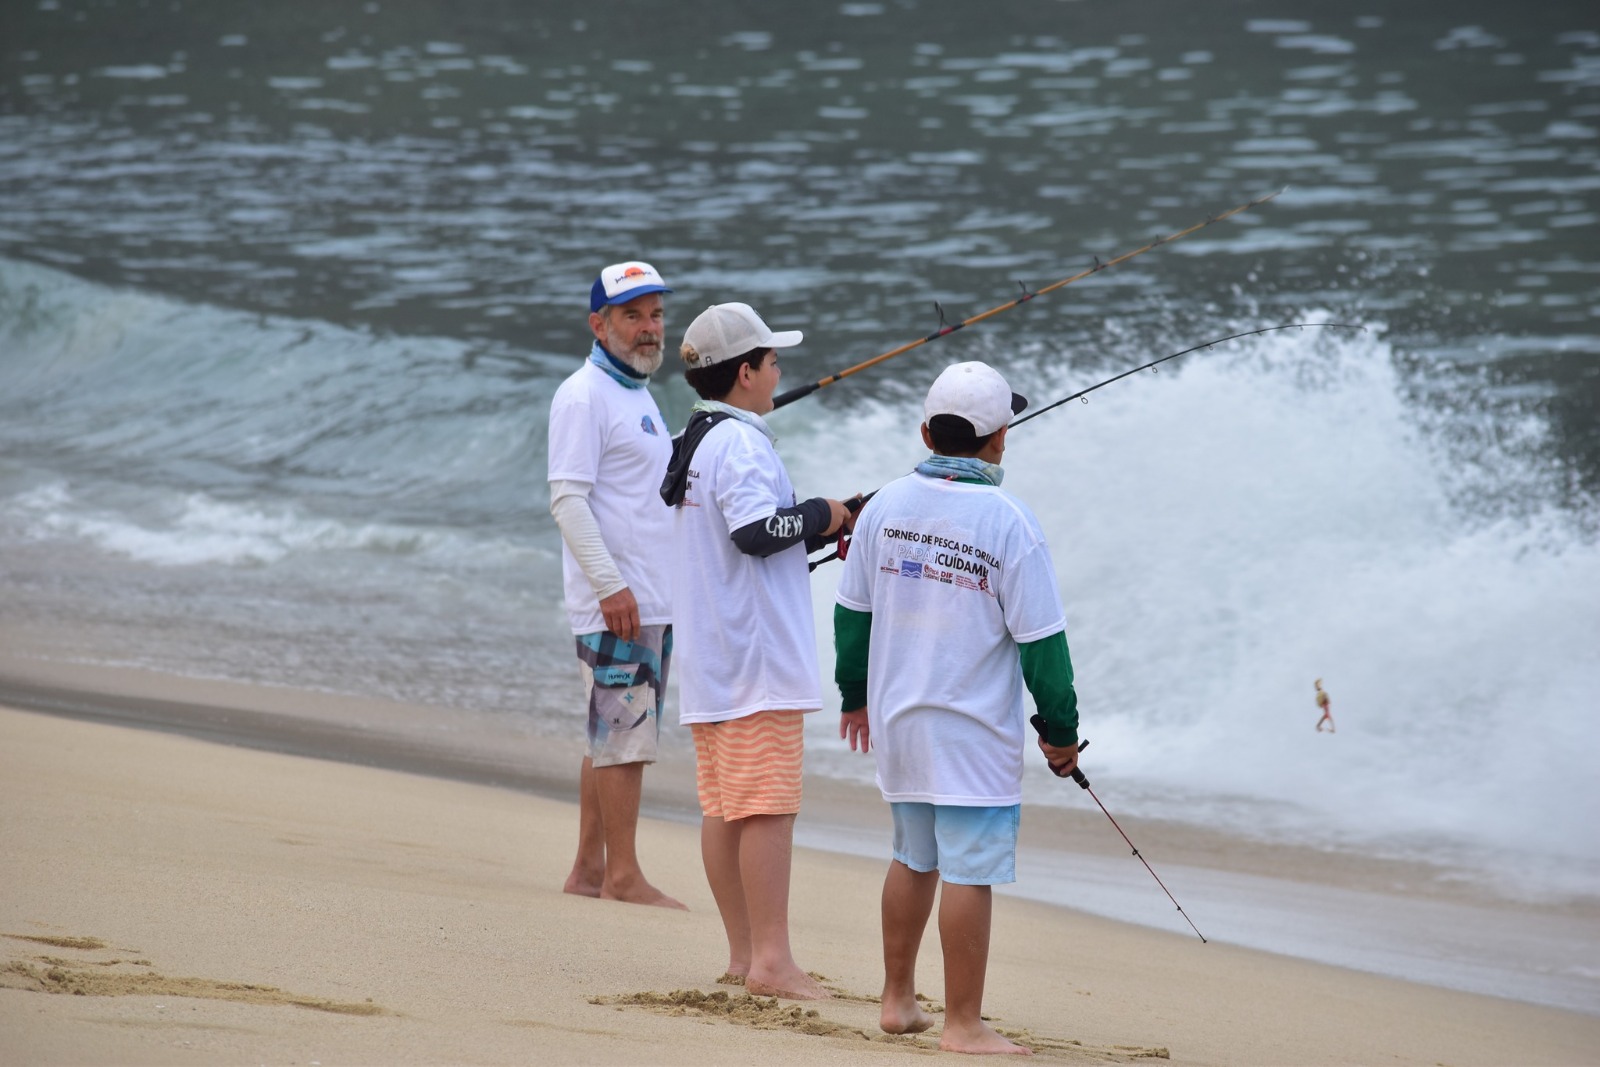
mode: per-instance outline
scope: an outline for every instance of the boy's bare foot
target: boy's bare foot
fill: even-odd
[[[753,973],[746,976],[745,987],[749,994],[795,1000],[824,1000],[832,998],[832,993],[808,974],[795,967],[783,973],[758,977]]]
[[[882,1000],[882,1008],[880,1016],[880,1028],[887,1034],[905,1034],[920,1033],[929,1029],[934,1021],[913,998],[908,1004],[895,1002],[888,998]]]
[[[972,1054],[999,1054],[1032,1055],[1033,1049],[1015,1043],[996,1032],[985,1023],[979,1022],[976,1027],[951,1028],[948,1020],[940,1038],[940,1050]]]

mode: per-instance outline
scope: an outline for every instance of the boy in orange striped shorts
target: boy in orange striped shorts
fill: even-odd
[[[772,332],[748,304],[728,303],[708,308],[688,327],[681,350],[688,382],[702,398],[677,443],[661,493],[673,509],[674,634],[680,682],[679,721],[692,729],[696,750],[704,866],[728,936],[730,975],[739,976],[750,993],[810,1001],[831,995],[795,962],[789,940],[787,912],[793,827],[800,803],[804,714],[822,708],[806,553],[848,522],[842,502],[818,497],[798,503],[765,421],[780,374],[775,350],[799,344],[799,331]]]

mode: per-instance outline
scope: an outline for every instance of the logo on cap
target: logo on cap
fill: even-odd
[[[640,261],[629,261],[610,265],[602,270],[591,288],[590,311],[597,312],[605,306],[625,303],[640,296],[652,293],[671,293],[659,274],[651,264]]]

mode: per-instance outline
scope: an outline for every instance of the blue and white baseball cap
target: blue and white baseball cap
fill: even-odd
[[[640,261],[628,261],[608,266],[602,270],[591,288],[591,312],[598,312],[603,306],[623,304],[650,293],[671,293],[658,271],[650,264]]]

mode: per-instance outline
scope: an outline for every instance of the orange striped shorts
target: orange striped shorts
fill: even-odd
[[[804,712],[794,710],[772,710],[722,722],[690,724],[696,751],[697,794],[703,815],[733,821],[753,815],[798,814],[801,799]]]

